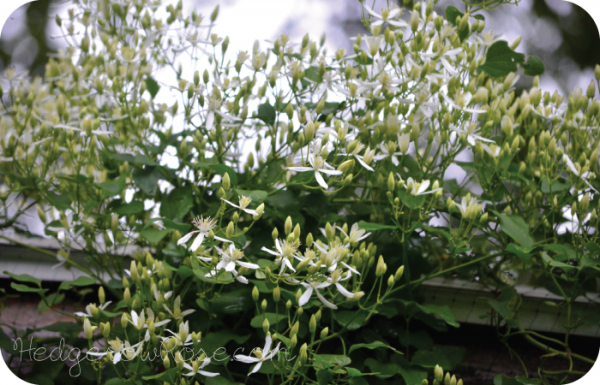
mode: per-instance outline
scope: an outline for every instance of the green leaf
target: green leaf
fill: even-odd
[[[423,380],[427,378],[427,371],[411,367],[398,367],[397,371],[402,377],[407,385],[421,385]]]
[[[71,199],[65,194],[60,195],[53,192],[47,192],[46,197],[49,203],[53,206],[60,210],[67,210],[71,208]]]
[[[97,280],[94,278],[89,277],[85,276],[81,276],[76,279],[72,281],[68,281],[62,282],[60,286],[59,285],[59,290],[67,290],[74,286],[81,287],[93,285],[97,284]]]
[[[145,80],[146,86],[146,88],[150,94],[152,98],[155,98],[161,88],[155,79],[149,76],[147,76]]]
[[[370,232],[387,229],[385,230],[396,230],[397,226],[378,224],[366,222],[362,220],[358,222],[358,224],[359,228]]]
[[[517,215],[507,215],[499,214],[498,217],[500,221],[501,231],[506,234],[520,245],[529,248],[533,247],[534,243],[535,243],[533,239],[529,234],[529,228],[523,219],[523,218]]]
[[[21,284],[19,284],[15,282],[11,282],[11,287],[16,290],[20,292],[29,292],[38,293],[45,292],[49,289],[36,288],[33,288],[29,286]]]
[[[313,356],[314,360],[314,367],[317,369],[324,369],[331,368],[335,366],[342,367],[351,364],[351,359],[345,355],[323,354],[316,354]],[[346,371],[344,370],[340,373],[345,373]]]
[[[120,205],[120,206],[115,209],[114,208],[114,212],[120,215],[130,215],[137,214],[144,211],[144,203],[140,201],[132,201],[132,202]]]
[[[366,320],[369,313],[363,310],[354,310],[352,311],[338,311],[334,312],[334,319],[341,325],[346,327],[349,331],[355,330],[361,327]]]
[[[50,309],[50,307],[59,304],[61,304],[65,297],[66,296],[62,293],[54,292],[56,293],[52,293],[46,297],[46,301],[40,301],[38,307],[38,313],[40,314]]]
[[[511,311],[506,303],[498,301],[494,299],[487,299],[488,304],[499,314],[506,320],[511,320],[514,316],[514,315]]]
[[[486,57],[485,63],[478,68],[479,71],[483,71],[494,77],[502,77],[507,75],[512,72],[516,72],[518,68],[516,64],[522,64],[524,61],[524,55],[513,51],[506,41],[497,41],[489,47]]]
[[[420,350],[416,352],[411,361],[412,364],[421,366],[427,368],[433,368],[437,365],[441,366],[445,371],[452,370],[460,364],[466,352],[466,349],[462,347],[443,345],[436,345],[430,350]]]
[[[135,169],[133,172],[133,180],[140,189],[147,194],[151,196],[155,195],[158,184],[161,175],[156,167],[146,167],[142,169]]]
[[[189,212],[193,206],[193,192],[191,186],[184,186],[182,187],[178,187],[173,190],[162,200],[159,212],[160,216],[172,219],[177,218],[181,218]]]
[[[155,244],[159,242],[172,231],[168,229],[162,230],[151,228],[147,229],[145,229],[140,232],[143,238],[147,240],[150,244]]]
[[[275,123],[276,117],[276,111],[274,107],[267,101],[267,102],[259,105],[258,109],[258,113],[255,117],[261,120],[266,124],[268,125],[272,125]]]
[[[114,196],[119,195],[125,186],[125,179],[119,179],[117,180],[109,180],[98,184],[102,191],[102,198],[106,198]]]
[[[532,76],[537,76],[542,75],[545,71],[545,67],[543,63],[539,57],[531,55],[528,59],[526,63],[521,64],[521,66],[524,70],[525,75]]]
[[[422,305],[417,303],[413,303],[424,313],[427,314],[433,314],[438,316],[447,323],[452,326],[457,327],[461,326],[456,322],[455,318],[447,305],[440,306],[431,304],[427,305]],[[401,301],[404,303],[405,301]]]
[[[254,307],[254,302],[252,298],[251,291],[249,288],[242,288],[216,295],[210,303],[210,308],[211,312],[226,314],[235,314],[249,310]]]
[[[252,198],[252,202],[257,202],[257,205],[265,200],[268,194],[266,191],[258,190],[249,191],[247,190],[234,189],[234,190],[238,196],[244,196]],[[236,203],[238,202],[233,202]]]
[[[13,279],[17,281],[22,282],[32,283],[39,286],[41,285],[41,281],[38,279],[26,274],[18,275],[13,274],[7,271],[5,271],[2,273],[9,276]]]
[[[574,266],[552,259],[546,252],[542,252],[541,255],[542,258],[547,265],[560,268],[567,272],[573,269],[580,269],[580,266]]]
[[[533,248],[528,248],[517,245],[513,244],[515,243],[511,243],[506,247],[506,251],[514,253],[516,255],[524,261],[528,260],[532,257],[531,250],[532,252]]]
[[[316,372],[317,381],[319,385],[329,385],[333,375],[331,372],[325,369],[321,369]]]
[[[446,18],[452,25],[457,26],[458,26],[457,19],[458,17],[462,18],[465,14],[461,12],[454,6],[448,6],[446,9]]]
[[[398,372],[398,368],[395,364],[391,363],[383,363],[373,358],[369,358],[365,360],[365,365],[369,367],[374,373],[377,373],[376,377],[380,379],[385,379],[389,378],[393,376]]]
[[[387,344],[380,341],[374,341],[376,342],[368,343],[356,344],[351,346],[347,354],[351,354],[354,350],[362,348],[372,349],[381,348],[387,348],[393,350],[397,353],[401,354],[403,354]]]
[[[56,322],[49,325],[39,329],[54,332],[64,333],[71,334],[79,334],[82,330],[82,326],[75,322]]]
[[[560,178],[556,180],[550,184],[547,177],[542,178],[541,188],[542,192],[546,194],[553,193],[560,193],[568,190],[572,187],[571,183],[567,180]]]
[[[257,328],[262,328],[263,323],[265,318],[268,320],[270,325],[272,326],[283,320],[287,319],[287,315],[282,314],[270,313],[264,313],[264,315],[255,316],[251,321],[250,323],[252,327]]]
[[[238,183],[238,179],[237,174],[232,167],[228,166],[224,164],[212,164],[207,167],[219,175],[223,176],[226,172],[229,176],[230,177],[231,185],[235,187]]]
[[[522,385],[522,383],[517,380],[513,378],[508,377],[502,374],[499,374],[495,376],[494,381],[494,385]]]
[[[362,377],[363,375],[363,373],[362,373],[357,369],[349,367],[347,367],[345,368],[347,372],[350,377]]]

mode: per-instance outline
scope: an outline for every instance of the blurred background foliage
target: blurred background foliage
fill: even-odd
[[[481,11],[486,17],[488,29],[503,32],[506,39],[513,40],[519,35],[524,36],[519,51],[540,57],[546,65],[547,74],[541,79],[541,89],[557,90],[564,95],[577,86],[586,87],[595,65],[600,63],[600,38],[598,28],[590,15],[581,7],[563,0],[520,0],[517,5],[503,5],[491,10]],[[0,72],[9,65],[21,70],[28,70],[34,75],[43,75],[48,54],[56,53],[62,45],[61,38],[49,22],[70,0],[38,0],[22,7],[14,13],[11,19],[5,26],[0,37]],[[309,7],[327,18],[325,30],[331,47],[345,47],[351,50],[351,43],[346,39],[365,29],[361,22],[360,6],[357,0],[346,0],[338,2],[329,2],[325,0],[312,0]],[[205,10],[206,15],[217,3],[234,10],[247,0],[186,0],[183,8]],[[277,32],[303,35],[306,31],[300,14],[280,14],[285,20]],[[448,5],[463,7],[462,0],[440,0],[436,9],[442,15]],[[274,9],[270,0],[258,0],[252,4],[257,8]],[[291,7],[300,9],[304,0],[289,0]],[[386,6],[387,1],[376,0],[374,9]],[[532,79],[522,79],[521,87],[528,87]],[[412,0],[397,0],[401,5]],[[263,36],[270,39],[275,36]]]

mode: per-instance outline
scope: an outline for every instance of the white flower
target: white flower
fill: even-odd
[[[327,280],[329,283],[334,284],[340,293],[347,298],[354,298],[354,293],[349,292],[340,282],[348,280],[352,276],[351,272],[347,272],[345,277],[343,279],[343,273],[341,269],[336,269],[338,270],[333,271],[330,276]]]
[[[308,160],[312,167],[288,167],[288,170],[293,171],[299,172],[314,171],[315,177],[320,186],[324,189],[328,189],[328,186],[321,174],[322,173],[329,175],[340,175],[344,173],[342,171],[334,170],[320,155],[316,155],[311,154]]]
[[[180,296],[177,296],[174,301],[173,311],[171,311],[167,305],[163,304],[164,309],[170,314],[173,319],[180,319],[186,316],[195,312],[195,309],[189,309],[182,312],[180,309],[181,300]]]
[[[397,27],[405,27],[408,25],[402,20],[392,20],[401,15],[402,11],[400,8],[382,10],[381,14],[376,13],[374,10],[367,5],[363,4],[364,9],[370,14],[378,19],[370,25],[373,27],[381,25],[385,22]]]
[[[143,340],[134,345],[130,345],[129,341],[122,342],[118,337],[114,340],[107,341],[110,347],[106,352],[94,352],[88,351],[86,354],[96,356],[103,356],[107,355],[109,351],[113,354],[113,364],[116,364],[121,361],[123,354],[127,360],[132,360],[141,352],[142,348]]]
[[[434,193],[443,189],[441,188],[437,188],[429,191],[425,191],[430,187],[430,180],[425,180],[420,183],[413,180],[412,177],[409,177],[406,183],[405,187],[411,194],[416,196],[420,195],[424,195]]]
[[[457,205],[461,213],[464,218],[469,219],[474,217],[481,212],[482,206],[478,203],[476,199],[473,198],[468,195],[468,196],[462,198],[461,203]]]
[[[374,159],[374,150],[371,151],[367,148],[364,156],[358,155],[365,147],[365,145],[359,142],[351,153],[347,154],[338,154],[344,156],[352,156],[365,168],[370,171],[374,171],[372,167],[371,167],[366,163],[370,163],[370,160]],[[366,157],[369,162],[364,161]]]
[[[222,198],[221,199],[230,205],[239,209],[245,212],[254,216],[256,216],[259,214],[254,210],[246,208],[248,207],[248,206],[252,201],[253,200],[249,197],[241,196],[239,198],[239,205],[237,205],[233,203]]]
[[[177,245],[185,244],[194,234],[198,234],[191,246],[189,248],[190,251],[193,252],[197,250],[201,245],[205,237],[208,236],[209,232],[216,226],[217,220],[209,217],[205,218],[198,216],[192,220],[192,224],[199,230],[192,231],[182,237],[178,240]],[[223,242],[232,242],[232,241],[222,238],[214,236],[214,238]]]
[[[198,365],[200,360],[194,360],[191,365],[190,365],[186,363],[183,364],[184,368],[185,368],[191,371],[182,375],[186,376],[193,376],[197,373],[209,377],[213,377],[221,375],[218,373],[207,372],[202,370],[199,370],[207,366],[211,362],[210,358],[205,358],[201,361],[203,361],[202,365]]]
[[[345,236],[349,238],[349,240],[350,244],[354,244],[359,242],[369,236],[372,233],[366,233],[366,230],[362,229],[359,229],[358,223],[354,223],[351,228],[350,230],[350,234],[348,235],[342,228],[338,227],[337,227]]]
[[[219,270],[223,269],[228,272],[231,272],[233,276],[235,276],[238,281],[245,284],[248,283],[247,279],[245,277],[237,275],[237,271],[235,270],[236,264],[249,269],[257,269],[261,266],[252,263],[240,261],[240,259],[244,256],[244,252],[236,249],[234,244],[232,244],[224,251],[217,247],[215,247],[221,256],[221,260],[217,264],[214,270],[207,274],[206,273],[206,277],[214,277]]]
[[[450,124],[450,128],[456,133],[453,135],[458,135],[465,134],[468,142],[472,146],[476,145],[476,141],[481,141],[490,143],[494,143],[494,141],[490,139],[485,138],[477,134],[478,132],[478,127],[476,123],[470,123],[466,122],[466,127],[457,127]]]
[[[273,251],[264,247],[260,250],[267,252],[272,255],[279,257],[275,261],[276,265],[277,264],[281,263],[281,267],[279,275],[283,273],[286,267],[289,267],[292,271],[296,272],[291,263],[290,258],[296,254],[297,248],[294,244],[289,242],[286,240],[275,239],[275,244],[277,251]]]
[[[310,299],[312,295],[313,291],[316,292],[317,296],[322,303],[326,306],[332,309],[337,309],[337,306],[331,303],[324,298],[318,289],[322,289],[330,286],[332,284],[329,282],[324,282],[312,281],[310,282],[301,282],[300,284],[306,288],[306,290],[300,298],[298,305],[303,306],[307,304]]]
[[[337,267],[337,263],[340,263],[349,270],[358,275],[360,275],[360,273],[352,267],[342,260],[344,255],[348,255],[347,249],[347,245],[343,245],[338,242],[333,242],[329,245],[323,245],[318,241],[313,244],[320,252],[319,260],[323,263],[324,266],[328,268],[328,271],[334,271]]]
[[[91,306],[97,307],[96,306],[95,304],[88,304],[85,309],[86,310],[85,314],[84,312],[76,312],[74,313],[76,316],[89,318],[93,318],[93,316],[91,312]],[[108,301],[103,304],[104,305],[97,306],[98,309],[104,310],[107,306],[111,304],[112,301]]]
[[[571,171],[574,174],[580,178],[593,190],[597,193],[599,192],[592,186],[588,180],[588,178],[593,178],[593,174],[589,171],[587,171],[583,173],[580,172],[580,168],[577,168],[567,154],[563,154],[563,162],[565,162],[567,166]]]
[[[248,375],[255,373],[261,368],[263,362],[270,360],[278,353],[281,341],[276,348],[270,351],[272,340],[270,333],[267,333],[265,345],[263,349],[257,348],[252,351],[255,357],[250,356],[238,355],[233,356],[235,359],[244,363],[252,364],[257,363],[252,370]]]

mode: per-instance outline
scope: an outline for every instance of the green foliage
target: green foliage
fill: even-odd
[[[519,316],[520,296],[512,287],[520,278],[544,287],[561,298],[567,310],[600,279],[598,225],[598,157],[600,108],[594,82],[585,93],[579,88],[565,98],[540,91],[538,77],[545,69],[539,58],[526,57],[484,30],[485,19],[473,12],[501,1],[446,8],[446,20],[432,12],[432,2],[412,6],[408,27],[395,9],[376,12],[363,3],[370,33],[356,38],[353,54],[340,50],[332,57],[308,35],[297,45],[283,34],[273,43],[231,56],[227,39],[211,33],[219,8],[206,20],[196,13],[183,17],[181,6],[101,0],[77,2],[73,16],[62,28],[80,30],[67,52],[49,61],[45,79],[18,77],[9,69],[0,124],[1,227],[34,237],[22,220],[35,205],[45,233],[60,245],[58,252],[32,249],[86,275],[52,290],[28,275],[11,275],[11,291],[41,296],[39,312],[51,311],[69,295],[83,298],[100,287],[97,300],[75,315],[77,323],[58,322],[43,329],[63,335],[67,344],[85,351],[100,346],[96,360],[81,365],[85,384],[235,384],[251,375],[256,382],[274,384],[307,383],[330,384],[402,383],[421,384],[460,367],[465,348],[436,344],[429,332],[451,331],[460,326],[449,307],[424,302],[419,285],[438,276],[475,280],[497,290],[498,297],[487,299],[490,317],[504,342],[517,332],[545,353],[548,341],[522,328]],[[63,363],[31,364],[50,375],[30,380],[67,384],[68,370]],[[599,325],[598,313],[589,311],[570,315],[564,333],[583,325]],[[552,352],[566,360],[591,361],[570,351],[567,338]],[[514,88],[519,70],[534,78],[533,87],[517,95]],[[457,165],[467,173],[464,181],[448,180],[448,172]],[[16,357],[7,335],[0,331],[0,346]],[[495,381],[504,384],[529,383],[500,376]],[[53,346],[55,339],[40,339],[35,347]],[[191,60],[198,73],[177,66]],[[542,366],[539,372],[546,379],[557,379]],[[195,63],[199,52],[210,60]],[[18,332],[25,339],[34,330]],[[70,255],[84,255],[83,263]]]

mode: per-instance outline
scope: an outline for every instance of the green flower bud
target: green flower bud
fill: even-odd
[[[104,323],[101,323],[100,326],[103,337],[107,338],[110,336],[111,328],[110,323],[108,322]]]
[[[292,220],[290,216],[288,216],[285,221],[284,227],[284,231],[286,236],[288,235],[292,232],[293,226]]]
[[[588,210],[589,206],[589,202],[590,198],[589,193],[586,193],[580,201],[579,203],[581,211],[585,212]]]
[[[266,317],[262,325],[263,330],[266,334],[269,331],[270,327],[270,326],[269,322],[267,318]]]
[[[262,203],[256,208],[255,212],[256,211],[258,215],[256,216],[254,216],[256,220],[257,219],[264,213],[264,203]]]
[[[451,377],[450,378],[450,374],[448,371],[445,375],[444,380],[444,385],[450,385]]]
[[[291,300],[288,300],[286,303],[286,309],[289,309],[287,310],[291,309],[292,305],[293,305]]]
[[[393,172],[390,172],[387,183],[388,192],[389,191],[391,192],[395,190],[395,181],[394,177]]]
[[[257,287],[258,286],[254,286],[253,290],[252,291],[252,297],[255,302],[257,302],[259,298],[259,291]]]
[[[103,287],[101,285],[98,290],[98,295],[100,304],[103,305],[105,302],[106,297],[105,296],[105,292]]]
[[[292,327],[290,330],[290,334],[297,334],[299,330],[299,321],[296,321],[296,322]]]
[[[325,339],[328,335],[329,330],[328,327],[323,328],[320,334],[320,338],[322,339]]]
[[[217,5],[211,14],[210,19],[213,24],[216,20],[218,16],[219,12],[219,5]]]
[[[306,245],[308,248],[312,247],[314,241],[313,238],[312,233],[309,233],[306,238]]]
[[[316,332],[317,322],[315,317],[314,314],[313,314],[310,319],[309,324],[309,330],[312,336]]]
[[[308,352],[307,354],[308,347],[306,343],[305,343],[301,346],[300,350],[299,361],[300,365],[302,365],[306,364],[308,357]]]
[[[457,380],[455,376],[456,375],[453,375],[450,380],[450,385],[457,385]]]
[[[295,334],[293,334],[290,339],[290,349],[292,349],[296,346],[298,341],[297,339],[297,335]]]
[[[231,238],[233,236],[234,232],[234,222],[232,221],[231,220],[227,226],[226,231],[225,233],[227,238]]]
[[[230,178],[227,172],[225,172],[222,182],[222,186],[226,191],[230,189]]]
[[[274,288],[273,293],[273,298],[276,303],[278,303],[280,301],[281,291],[280,293],[280,289],[278,286]]]
[[[595,67],[595,79],[598,81],[600,81],[600,65],[597,64]]]
[[[95,326],[92,326],[89,320],[90,319],[85,318],[84,320],[83,327],[84,333],[87,339],[90,340],[93,338],[93,333],[96,328]]]
[[[268,305],[266,298],[265,300],[264,298],[261,304],[261,308],[264,312],[265,311]]]
[[[295,226],[293,232],[295,239],[300,239],[301,231],[299,224],[295,224],[297,225]]]
[[[376,276],[379,277],[383,275],[386,272],[387,268],[386,264],[384,262],[383,256],[381,255],[380,254],[376,269]]]
[[[394,286],[395,282],[394,275],[390,275],[388,279],[387,283],[390,288]]]
[[[276,240],[277,239],[279,234],[278,235],[278,231],[277,228],[274,228],[272,232],[272,236],[273,240]]]
[[[443,380],[444,374],[443,369],[438,365],[436,365],[434,369],[434,376],[436,381],[441,384],[442,380]]]

